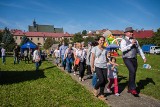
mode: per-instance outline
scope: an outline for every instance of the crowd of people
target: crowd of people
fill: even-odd
[[[84,45],[84,42],[80,43],[76,43],[67,45],[66,45],[64,41],[61,46],[57,46],[57,47],[52,53],[54,57],[56,65],[62,67],[69,73],[73,72],[75,76],[76,75],[79,75],[79,81],[85,81],[85,80],[84,76],[86,72],[87,78],[88,79],[92,79],[93,92],[95,96],[103,100],[107,99],[106,98],[104,92],[104,90],[107,84],[107,90],[110,94],[111,92],[111,88],[114,83],[114,93],[116,96],[120,96],[119,90],[118,87],[118,71],[117,67],[119,66],[116,62],[116,58],[112,56],[110,52],[106,50],[106,47],[104,47],[105,39],[105,37],[101,36],[94,42],[88,42],[88,44],[87,49]],[[145,63],[147,61],[146,60],[145,56],[138,43],[138,41],[133,38],[133,31],[132,27],[127,27],[125,30],[125,36],[122,40],[120,46],[120,48],[122,52],[122,56],[124,63],[128,69],[129,73],[128,92],[137,97],[139,96],[136,90],[136,83],[135,85],[136,73],[138,64],[137,61],[137,53],[141,53],[140,54],[143,59]],[[42,54],[41,49],[37,47],[33,52],[29,49],[24,50],[23,54],[25,58],[25,62],[27,61],[29,64],[29,60],[33,59],[32,60],[35,64],[36,71],[38,71],[40,66],[42,62]],[[21,56],[19,51],[18,46],[16,46],[14,50],[14,64],[18,63],[19,65],[19,56]],[[5,49],[3,48],[1,49],[2,57],[2,63],[5,64]]]
[[[46,59],[42,57],[45,57],[39,47],[35,48],[33,52],[32,49],[27,48],[22,51],[20,51],[20,49],[18,45],[17,44],[13,50],[13,62],[14,66],[15,64],[19,64],[22,60],[23,61],[27,64],[31,63],[35,63],[35,71],[38,71],[40,66],[42,62],[42,60],[44,60]],[[5,65],[6,63],[6,50],[3,46],[1,50],[2,64]]]
[[[119,90],[118,87],[118,68],[116,67],[120,66],[116,63],[116,58],[112,56],[111,57],[111,52],[107,51],[105,46],[104,48],[105,38],[106,37],[100,36],[97,41],[93,42],[88,42],[88,44],[87,48],[84,47],[84,43],[75,43],[73,47],[71,43],[67,46],[63,41],[63,44],[54,51],[53,53],[55,57],[55,62],[57,65],[62,67],[69,73],[73,72],[75,76],[76,75],[79,74],[79,81],[85,81],[84,76],[86,72],[87,77],[88,75],[87,79],[92,79],[92,85],[94,89],[93,90],[94,95],[103,100],[107,99],[106,98],[104,92],[105,87],[108,92],[111,93],[111,88],[114,83],[114,93],[116,96],[120,96]],[[125,30],[125,36],[121,42],[120,47],[120,48],[122,52],[122,56],[124,63],[128,69],[129,73],[128,92],[135,96],[135,97],[139,97],[137,90],[136,92],[136,87],[135,82],[137,66],[138,66],[137,59],[137,54],[138,52],[146,63],[146,59],[141,48],[140,47],[138,43],[138,41],[133,38],[133,31],[132,27],[127,27]]]

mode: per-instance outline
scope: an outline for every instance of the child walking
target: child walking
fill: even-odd
[[[118,74],[116,63],[116,58],[115,57],[111,57],[110,61],[111,60],[107,65],[108,67],[108,77],[109,83],[108,81],[107,91],[110,92],[112,91],[110,90],[113,83],[114,85],[114,93],[116,96],[120,96],[120,94],[118,92],[118,79],[117,72]]]

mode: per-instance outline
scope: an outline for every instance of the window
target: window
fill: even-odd
[[[32,38],[31,39],[32,41]]]
[[[22,37],[19,38],[22,39]]]
[[[39,41],[39,38],[36,39]]]
[[[14,38],[17,40],[17,37]]]

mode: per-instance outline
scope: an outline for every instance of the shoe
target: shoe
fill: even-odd
[[[112,91],[108,88],[107,87],[107,92],[110,93],[112,93]]]
[[[96,96],[98,96],[98,92],[95,88],[93,91],[94,96],[98,97]]]
[[[79,81],[82,81],[82,79],[83,78],[79,77]]]
[[[128,93],[134,94],[138,94],[136,90],[134,89],[132,90],[128,90]]]
[[[132,90],[128,90],[128,93],[130,93],[135,97],[139,97],[139,96],[136,90],[134,89]]]
[[[117,96],[120,96],[120,94],[118,93],[114,94]]]
[[[101,100],[107,100],[105,96],[104,98],[104,95],[101,95],[97,97]]]

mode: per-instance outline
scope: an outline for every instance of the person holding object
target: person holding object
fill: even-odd
[[[91,63],[91,71],[93,72],[95,71],[97,76],[99,80],[98,81],[95,85],[93,92],[95,96],[99,96],[97,97],[102,100],[106,100],[106,96],[105,98],[104,93],[105,86],[107,82],[107,71],[106,73],[107,69],[107,51],[104,46],[105,38],[106,37],[100,36],[98,39],[98,43],[99,45],[94,47],[91,52],[92,52]],[[98,90],[100,87],[100,92],[98,95]]]
[[[123,53],[122,56],[124,62],[129,71],[129,78],[128,89],[128,93],[130,93],[136,97],[138,97],[139,96],[136,90],[136,86],[135,81],[136,77],[136,73],[138,65],[137,60],[137,53],[139,53],[143,59],[145,64],[146,60],[146,58],[137,40],[133,38],[133,33],[134,29],[133,31],[132,27],[127,27],[125,30],[125,35],[124,39],[122,39],[120,46],[122,53]]]

